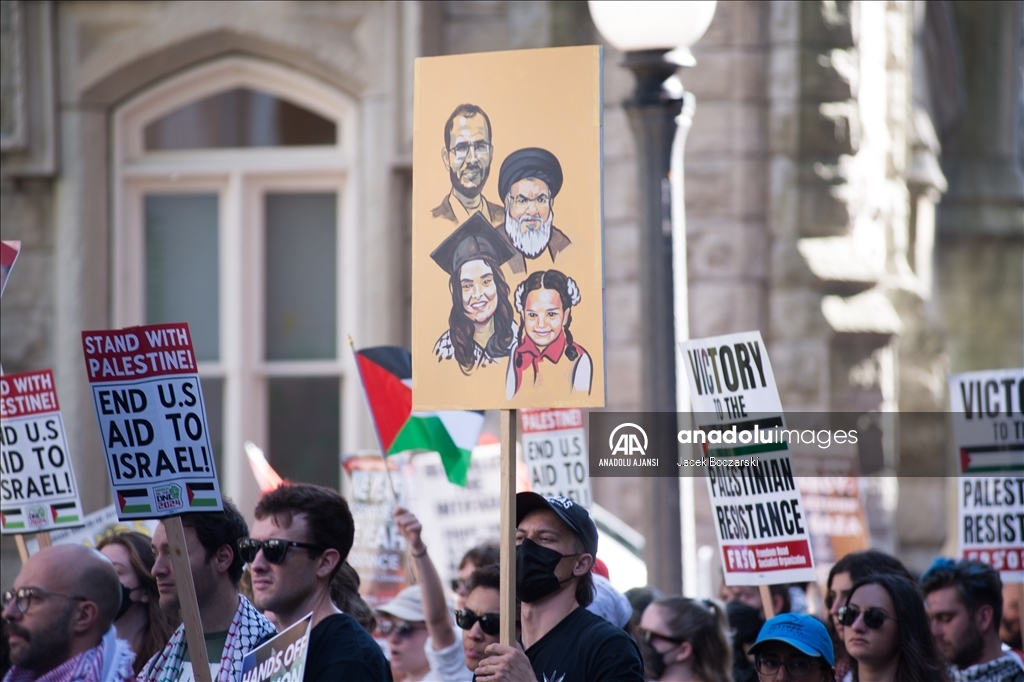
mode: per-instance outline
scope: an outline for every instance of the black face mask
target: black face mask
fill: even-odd
[[[524,539],[516,548],[516,598],[523,603],[533,603],[557,591],[562,584],[571,580],[572,576],[560,582],[554,570],[563,557],[578,556],[578,554],[563,555],[556,551],[539,545],[528,539]]]
[[[640,641],[643,661],[647,678],[653,680],[659,680],[664,673],[667,667],[665,660],[665,654],[659,653],[653,646],[646,642]]]
[[[121,600],[119,609],[114,619],[115,622],[120,619],[132,606],[135,602],[131,598],[132,589],[131,589],[121,584]]]

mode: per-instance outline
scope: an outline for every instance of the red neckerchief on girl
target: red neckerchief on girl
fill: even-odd
[[[521,343],[517,348],[513,359],[516,373],[516,393],[520,389],[522,382],[522,377],[528,363],[537,372],[541,359],[546,358],[556,364],[562,356],[567,345],[564,330],[556,339],[541,351],[530,337],[526,335]]]

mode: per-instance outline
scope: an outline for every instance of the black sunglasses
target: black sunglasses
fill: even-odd
[[[403,640],[411,637],[415,631],[426,628],[425,623],[410,623],[403,621],[396,621],[384,619],[377,622],[377,630],[386,637],[390,636],[393,633]]]
[[[464,630],[470,630],[476,622],[480,622],[480,627],[484,634],[491,636],[499,636],[500,630],[500,613],[489,613],[478,615],[469,609],[455,611],[457,625]]]
[[[468,591],[468,580],[460,578],[451,579],[451,587],[452,591],[457,593],[464,589]]]
[[[644,642],[649,645],[652,638],[657,638],[678,645],[686,641],[685,639],[676,638],[648,630],[647,629],[638,627],[637,629]]]
[[[321,553],[326,549],[322,546],[314,544],[275,539],[259,540],[252,538],[240,538],[237,542],[237,548],[240,556],[245,563],[252,563],[261,549],[267,562],[274,564],[280,564],[285,561],[288,548],[293,547],[302,548]]]
[[[863,613],[865,625],[871,629],[878,629],[882,627],[885,620],[892,618],[886,615],[882,609],[874,607],[868,608],[862,612],[857,606],[842,606],[838,611],[838,622],[845,627],[850,627],[856,622],[859,616]]]

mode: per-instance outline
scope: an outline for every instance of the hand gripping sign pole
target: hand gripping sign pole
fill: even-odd
[[[162,518],[167,535],[185,632],[196,682],[212,682],[203,630],[180,514],[190,512],[221,512],[223,507],[208,431],[204,399],[188,324],[171,323],[116,330],[86,331],[82,333],[84,355],[119,520]]]

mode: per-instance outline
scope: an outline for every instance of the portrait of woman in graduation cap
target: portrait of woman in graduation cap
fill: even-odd
[[[469,375],[479,367],[498,363],[500,359],[508,356],[515,334],[514,312],[510,300],[510,289],[501,271],[501,265],[514,256],[514,251],[479,213],[475,213],[432,252],[430,257],[450,276],[449,286],[452,303],[448,327],[433,347],[438,361],[455,360],[463,373]]]

